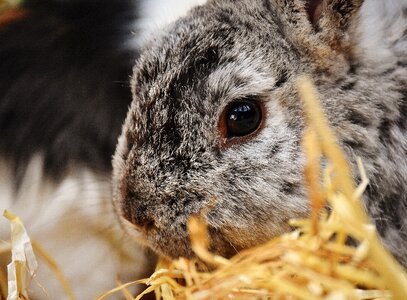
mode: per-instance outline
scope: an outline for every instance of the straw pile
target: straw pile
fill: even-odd
[[[309,219],[290,221],[291,225],[297,228],[294,232],[288,233],[276,238],[265,244],[242,252],[229,260],[208,252],[208,238],[203,216],[196,216],[190,219],[189,228],[192,246],[196,254],[209,265],[216,268],[212,271],[204,272],[197,268],[197,263],[183,258],[173,261],[160,260],[155,273],[150,278],[122,285],[100,297],[102,299],[115,292],[122,291],[127,299],[133,299],[125,290],[130,284],[142,283],[148,286],[143,293],[135,298],[140,299],[143,295],[154,291],[157,299],[316,299],[327,299],[331,300],[350,299],[407,299],[407,276],[404,270],[384,248],[379,240],[375,227],[369,223],[368,218],[362,208],[360,197],[368,182],[360,160],[359,165],[362,181],[357,188],[350,175],[350,169],[318,104],[316,91],[308,79],[302,78],[299,83],[299,92],[303,101],[309,125],[302,144],[308,161],[305,170],[305,176],[308,187],[312,213]],[[329,162],[329,167],[321,172],[320,167],[321,156]],[[356,246],[350,246],[345,242],[351,238]],[[332,210],[329,214],[325,209],[327,201]]]

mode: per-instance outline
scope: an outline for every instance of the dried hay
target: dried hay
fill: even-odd
[[[98,298],[102,299],[133,284],[144,284],[148,286],[144,292],[134,299],[140,299],[143,295],[154,291],[157,299],[313,299],[327,299],[331,300],[348,299],[407,299],[407,276],[404,270],[385,249],[380,241],[374,226],[370,224],[361,204],[361,195],[368,183],[361,162],[359,161],[362,182],[356,187],[350,174],[350,170],[343,153],[340,149],[318,103],[316,91],[309,79],[304,77],[298,82],[299,93],[304,104],[308,125],[303,144],[307,160],[305,176],[309,191],[312,213],[309,219],[291,220],[290,224],[298,229],[294,231],[280,236],[263,245],[243,251],[229,260],[208,252],[208,237],[203,216],[196,216],[191,218],[188,225],[193,249],[198,256],[215,269],[205,272],[197,268],[197,262],[183,258],[173,261],[160,260],[155,272],[150,278],[129,283],[122,285]],[[330,165],[323,171],[323,178],[321,179],[320,160],[323,155]],[[330,213],[324,208],[327,201],[332,209]],[[352,239],[356,246],[346,244],[347,239]],[[127,295],[125,299],[133,299]]]
[[[20,218],[8,211],[4,211],[4,216],[10,221],[11,227],[11,244],[5,243],[0,249],[0,253],[11,252],[11,261],[7,267],[7,279],[1,271],[0,274],[0,299],[6,299],[6,294],[8,300],[29,300],[29,293],[28,291],[32,281],[34,280],[38,265],[35,253],[46,262],[57,278],[60,282],[65,292],[68,299],[74,300],[75,297],[69,284],[55,260],[36,242],[30,239],[24,226]],[[43,290],[45,295],[47,295],[46,289],[36,282]]]

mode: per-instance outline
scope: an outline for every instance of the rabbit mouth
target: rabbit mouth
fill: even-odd
[[[129,237],[136,240],[140,244],[151,249],[159,255],[163,257],[174,259],[181,257],[192,259],[197,257],[192,249],[190,240],[187,228],[184,222],[174,222],[168,226],[156,226],[153,221],[148,226],[140,227],[135,225],[122,216],[120,220],[122,227]],[[209,226],[208,231],[210,242],[210,246],[209,251],[225,257],[230,257],[238,253],[242,249],[226,239],[225,235],[218,229],[215,229]]]
[[[166,258],[175,259],[182,257],[193,259],[197,259],[198,258],[192,249],[190,238],[185,225],[183,224],[179,224],[175,227],[173,223],[171,228],[162,228],[152,225],[151,227],[143,229],[141,234],[143,237],[143,244],[151,249],[159,255]],[[209,251],[215,254],[228,258],[233,256],[238,253],[242,249],[231,242],[227,238],[220,230],[209,227],[208,232],[210,242]]]
[[[122,227],[129,237],[135,240],[140,244],[149,248],[161,256],[173,259],[180,257],[185,257],[190,258],[194,257],[186,227],[185,222],[179,222],[173,221],[172,224],[162,224],[150,221],[141,226],[136,225],[123,215],[120,215],[120,222]]]
[[[195,257],[194,253],[190,245],[189,238],[186,233],[184,234],[181,233],[176,235],[168,234],[168,232],[164,231],[155,228],[148,232],[146,236],[147,245],[153,250],[160,255],[168,258],[175,259],[181,257],[191,258]]]

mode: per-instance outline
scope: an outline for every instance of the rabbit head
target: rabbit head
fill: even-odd
[[[290,218],[306,216],[309,211],[305,189],[302,183],[304,160],[300,145],[303,128],[303,114],[295,86],[297,77],[303,73],[311,74],[333,104],[332,85],[342,79],[344,83],[352,71],[352,42],[349,33],[362,1],[332,1],[250,1],[214,0],[194,9],[185,17],[176,22],[147,45],[135,66],[132,81],[133,100],[126,119],[113,162],[114,205],[120,217],[136,227],[142,242],[161,254],[169,257],[192,256],[186,225],[188,218],[203,211],[208,225],[212,251],[229,257],[241,249],[263,242],[290,229],[287,222]],[[330,100],[326,104],[329,111]]]

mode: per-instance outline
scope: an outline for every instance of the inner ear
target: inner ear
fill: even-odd
[[[318,22],[321,16],[323,9],[323,8],[325,1],[323,0],[308,0],[305,5],[309,20],[314,27]]]

